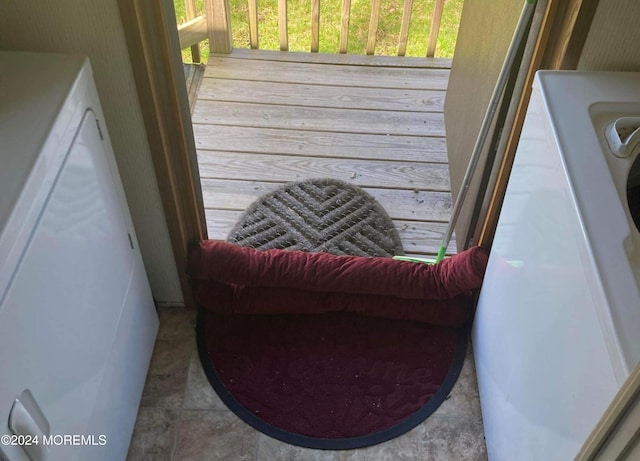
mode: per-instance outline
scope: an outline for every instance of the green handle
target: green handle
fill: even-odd
[[[405,256],[393,256],[394,260],[411,262],[418,263],[430,264],[434,264],[436,262],[432,259],[428,258],[413,257]]]

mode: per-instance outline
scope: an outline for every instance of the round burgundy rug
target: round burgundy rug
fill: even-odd
[[[220,314],[201,308],[197,324],[198,351],[208,379],[225,404],[242,419],[259,431],[291,444],[320,449],[354,449],[386,441],[412,429],[433,413],[448,395],[456,381],[464,360],[467,336],[465,328],[456,329],[403,320],[387,319],[343,312],[308,315],[282,315]],[[229,240],[237,245],[263,249],[274,248],[371,256],[402,255],[402,245],[395,226],[383,208],[363,190],[347,183],[320,178],[290,184],[262,197],[250,207],[230,234]]]
[[[220,315],[200,310],[197,326],[199,354],[208,379],[225,404],[249,425],[273,437],[292,444],[319,449],[353,449],[387,441],[417,426],[435,410],[449,394],[459,374],[465,356],[466,336],[464,329],[453,329],[402,320],[391,320],[344,313],[312,315]]]

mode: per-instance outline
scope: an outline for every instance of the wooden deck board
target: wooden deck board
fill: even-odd
[[[448,82],[449,69],[413,68],[386,68],[350,65],[326,65],[315,63],[276,62],[256,60],[238,60],[215,57],[210,57],[205,70],[205,78],[215,78],[235,80],[281,82],[288,83],[311,84],[329,86],[344,86],[374,88],[378,89],[389,88],[435,90],[445,90]]]
[[[436,253],[450,213],[451,203],[442,111],[450,61],[437,60],[324,55],[246,50],[235,50],[230,56],[212,55],[207,66],[193,115],[194,128],[209,237],[224,239],[243,211],[260,196],[288,182],[317,177],[330,177],[359,185],[379,201],[392,218],[400,234],[407,253],[421,255]],[[455,253],[455,244],[449,250]]]
[[[366,187],[362,188],[379,201],[392,219],[420,221],[446,222],[449,218],[451,205],[450,194],[445,192],[440,192],[398,189],[375,188]],[[260,196],[273,191],[288,181],[271,182],[247,180],[212,179],[203,177],[201,181],[203,186],[203,198],[206,208],[229,210],[244,210]],[[295,177],[290,180],[295,182]]]
[[[294,130],[300,129],[329,132],[386,134],[424,136],[444,136],[444,122],[442,113],[402,112],[317,107],[312,110],[300,106],[239,103],[198,100],[192,116],[193,123],[238,126],[272,128]]]
[[[241,49],[234,49],[232,54],[228,55],[213,54],[209,55],[229,59],[242,59],[291,62],[328,64],[339,65],[353,65],[375,67],[422,68],[445,69],[450,69],[452,60],[451,58],[432,58],[427,60],[419,57],[406,57],[390,56],[346,54],[312,53],[291,51],[285,52],[265,50]]]
[[[445,91],[437,90],[387,89],[383,92],[373,92],[368,88],[338,86],[332,87],[293,83],[256,81],[249,85],[244,81],[228,80],[213,78],[205,78],[198,96],[201,100],[286,105],[308,107],[328,107],[344,109],[366,109],[392,111],[431,112],[442,112],[444,103]]]
[[[201,64],[188,64],[184,63],[183,68],[185,77],[185,81],[190,108],[192,113],[197,98],[200,86],[203,80],[204,70],[205,66]]]
[[[419,255],[433,253],[433,248],[439,247],[444,233],[446,229],[446,224],[434,222],[414,221],[395,220],[394,222],[404,246],[405,253],[413,255]],[[241,218],[243,211],[236,210],[206,209],[206,218],[208,234],[210,239],[226,240],[234,225]],[[453,247],[446,253],[451,254],[455,253],[455,248]]]
[[[278,182],[285,178],[292,178],[296,181],[322,177],[327,177],[350,182],[361,187],[395,188],[400,184],[417,189],[423,189],[446,192],[450,191],[448,168],[446,164],[438,164],[403,162],[391,162],[383,160],[339,159],[263,154],[217,152],[214,156],[207,152],[199,153],[199,168],[201,177],[223,179],[243,179],[249,177],[258,181]]]
[[[324,132],[317,132],[309,130],[286,130],[250,127],[238,127],[218,125],[194,124],[194,130],[197,149],[202,150],[237,152],[270,153],[278,154],[344,158],[381,159],[396,161],[447,163],[445,137],[403,136],[380,134],[363,134]]]

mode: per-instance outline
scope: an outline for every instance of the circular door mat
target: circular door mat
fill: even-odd
[[[466,332],[462,329],[445,328],[422,323],[378,318],[346,313],[333,313],[313,315],[222,315],[200,310],[197,323],[198,350],[205,374],[217,394],[230,410],[254,428],[276,439],[302,447],[331,450],[356,449],[384,442],[403,434],[420,424],[437,409],[450,393],[461,371],[466,349]]]

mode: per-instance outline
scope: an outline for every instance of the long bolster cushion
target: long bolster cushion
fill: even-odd
[[[488,251],[481,247],[473,247],[433,265],[396,260],[384,257],[339,256],[326,253],[309,253],[301,251],[275,250],[261,251],[216,240],[203,240],[192,247],[189,256],[189,274],[193,282],[211,281],[248,287],[269,287],[288,288],[306,291],[375,295],[418,300],[450,300],[480,287],[488,259]]]
[[[257,314],[262,315],[285,314],[320,314],[332,312],[347,312],[376,317],[416,321],[437,325],[453,327],[462,325],[468,322],[471,316],[471,296],[461,295],[449,300],[428,300],[406,299],[389,296],[327,292],[318,292],[276,287],[249,287],[208,281],[198,284],[194,291],[197,304],[210,311],[225,314]]]

